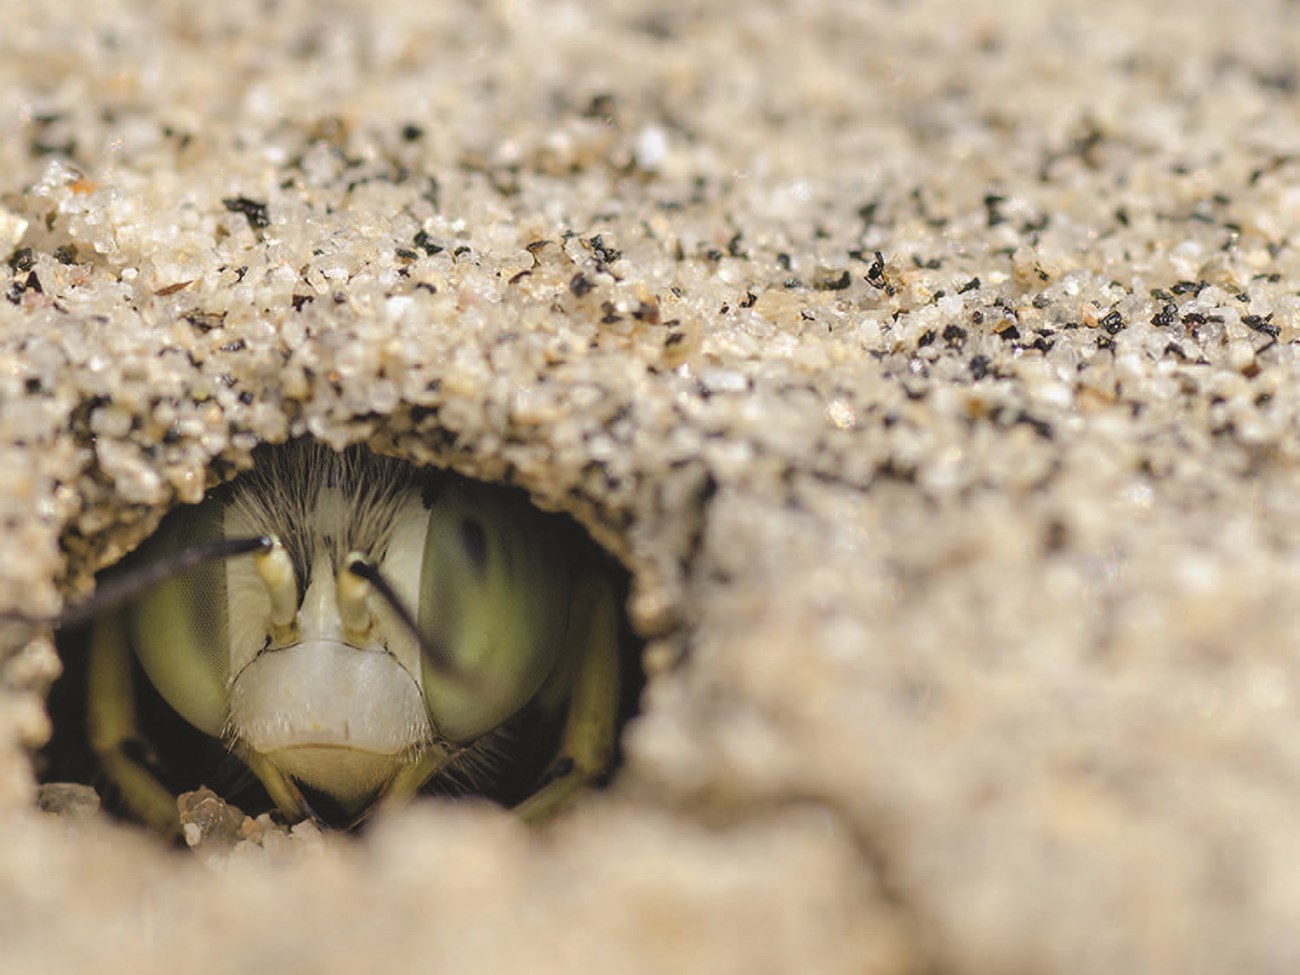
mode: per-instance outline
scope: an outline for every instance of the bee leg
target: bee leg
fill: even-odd
[[[604,774],[613,762],[617,735],[617,715],[619,703],[619,656],[618,623],[614,594],[607,580],[593,573],[584,573],[575,582],[568,637],[576,662],[569,681],[568,707],[557,756],[548,769],[543,787],[515,809],[523,820],[536,823],[555,815],[584,788]]]
[[[384,790],[382,796],[383,800],[398,805],[408,802],[416,795],[426,782],[454,760],[459,752],[441,745],[435,745],[426,750],[401,770]]]
[[[139,754],[143,741],[136,724],[133,679],[133,656],[126,635],[122,613],[114,611],[104,614],[94,627],[89,647],[87,718],[89,744],[107,778],[119,790],[122,800],[136,816],[163,834],[179,835],[180,823],[176,798],[132,753]]]
[[[289,823],[296,823],[313,816],[297,786],[289,779],[268,759],[263,755],[245,748],[239,751],[239,757],[257,777],[280,812]]]

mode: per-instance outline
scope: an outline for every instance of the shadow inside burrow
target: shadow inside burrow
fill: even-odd
[[[249,816],[271,813],[278,819],[273,802],[259,781],[222,741],[202,733],[178,714],[153,687],[138,660],[131,661],[138,737],[128,743],[128,753],[176,796],[205,786]],[[449,799],[474,795],[510,808],[527,799],[554,773],[553,762],[563,726],[563,715],[548,714],[533,701],[491,733],[490,762],[456,763],[426,783],[420,794]],[[89,744],[87,721],[89,644],[97,621],[58,632],[56,641],[64,670],[49,692],[47,703],[52,725],[52,738],[35,758],[40,783],[78,782],[96,788],[109,815],[131,821],[134,816],[98,763]],[[620,673],[617,725],[619,731],[638,710],[645,679],[641,664],[643,645],[632,629],[625,610],[630,582],[628,572],[568,515],[535,510],[537,518],[547,520],[583,566],[608,580],[618,611],[618,653]],[[346,813],[326,795],[304,789],[310,808],[321,824],[335,828],[363,827],[368,817]],[[610,767],[594,786],[608,784],[622,760],[620,740]],[[522,489],[497,487],[527,501]],[[135,552],[120,563],[130,571]],[[256,469],[260,452],[277,449],[267,446],[254,453]],[[230,490],[231,481],[213,491]],[[109,573],[124,571],[111,566]]]

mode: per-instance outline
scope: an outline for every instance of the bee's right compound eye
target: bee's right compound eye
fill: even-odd
[[[168,704],[192,725],[213,737],[220,736],[228,714],[228,640],[229,606],[226,563],[211,561],[179,573],[138,597],[125,611],[129,638],[148,677]],[[185,549],[220,539],[223,533],[223,503],[211,499],[197,506],[180,508],[167,515],[157,532],[131,557],[142,566]]]
[[[520,498],[494,486],[455,482],[447,486],[429,511],[419,585],[418,621],[425,638],[443,648],[452,679],[425,659],[423,686],[430,717],[443,735],[455,741],[470,741],[499,725],[531,699],[562,653],[569,609],[570,569],[561,537]]]

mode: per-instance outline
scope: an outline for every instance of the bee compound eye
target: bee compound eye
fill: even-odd
[[[460,535],[463,549],[469,563],[475,572],[481,577],[487,569],[488,551],[488,543],[486,533],[482,524],[479,520],[473,517],[463,517],[460,523]]]

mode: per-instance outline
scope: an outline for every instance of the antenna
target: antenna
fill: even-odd
[[[37,626],[50,626],[65,630],[81,628],[105,611],[118,607],[141,593],[162,583],[179,573],[209,561],[222,560],[250,553],[270,551],[275,543],[271,537],[263,535],[254,537],[219,539],[188,548],[107,580],[86,600],[67,609],[57,617],[36,617],[12,611],[0,611],[0,619]]]
[[[473,684],[472,679],[451,660],[447,648],[441,640],[431,637],[421,629],[416,619],[378,568],[353,552],[345,562],[344,570],[367,582],[388,605],[417,642],[422,652],[441,676],[466,684]]]

